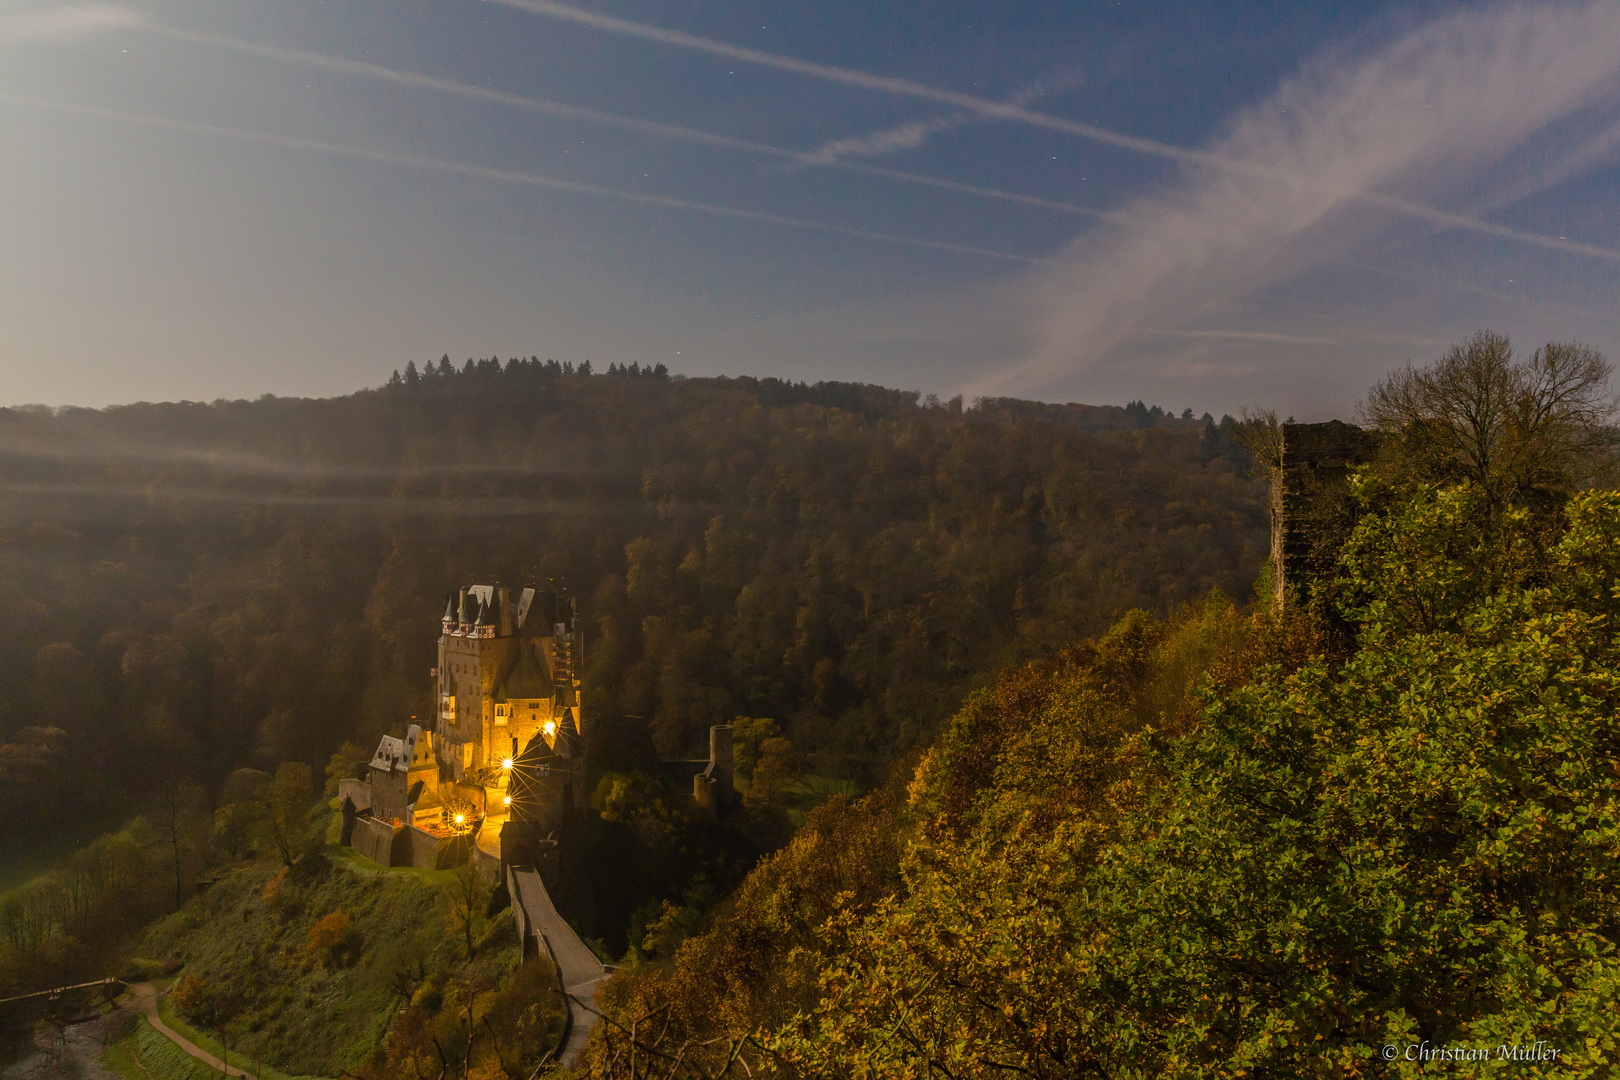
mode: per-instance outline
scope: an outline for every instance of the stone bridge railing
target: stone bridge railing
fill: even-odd
[[[567,1000],[568,1010],[559,1058],[564,1066],[571,1066],[588,1043],[589,1033],[599,1016],[588,1004],[609,971],[556,910],[538,873],[531,868],[508,866],[507,885],[525,957],[533,950],[535,954],[547,955],[554,965],[559,988]]]

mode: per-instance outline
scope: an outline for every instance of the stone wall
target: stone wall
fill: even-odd
[[[355,821],[352,836],[352,847],[359,854],[385,867],[397,865],[394,860],[396,836],[403,831],[389,823],[370,818],[360,818]]]
[[[402,831],[395,850],[399,854],[395,865],[405,865],[425,869],[448,869],[465,863],[473,846],[472,836],[465,834],[451,838],[442,838],[415,826],[405,826]]]
[[[364,812],[371,810],[371,786],[369,781],[349,778],[340,779],[338,794],[340,800],[347,799],[351,801],[357,811]]]

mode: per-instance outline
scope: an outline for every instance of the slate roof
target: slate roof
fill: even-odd
[[[410,725],[404,739],[386,735],[381,738],[378,748],[370,762],[371,768],[387,771],[408,772],[414,753],[415,745],[421,730],[418,725]]]
[[[498,689],[495,700],[503,702],[515,699],[550,699],[554,693],[554,686],[534,651],[534,646],[526,641],[519,647],[519,660]]]

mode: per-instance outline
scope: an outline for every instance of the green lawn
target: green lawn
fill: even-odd
[[[414,867],[385,867],[355,852],[352,848],[329,845],[326,853],[333,863],[354,872],[371,875],[403,876],[439,887],[448,887],[456,879],[452,870],[432,870]]]

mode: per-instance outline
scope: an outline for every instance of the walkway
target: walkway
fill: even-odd
[[[598,1019],[597,1013],[586,1007],[585,1002],[592,1001],[597,989],[608,973],[603,965],[556,910],[537,872],[529,869],[509,868],[509,890],[520,931],[526,939],[532,932],[554,961],[563,990],[567,996],[570,1019],[569,1033],[561,1057],[562,1065],[572,1066],[587,1045],[590,1031]]]
[[[165,1036],[188,1055],[216,1070],[223,1070],[229,1076],[253,1079],[251,1074],[233,1065],[228,1066],[222,1061],[178,1034],[164,1023],[157,1010],[157,992],[150,982],[133,984],[129,991],[139,1009],[154,1028]]]

